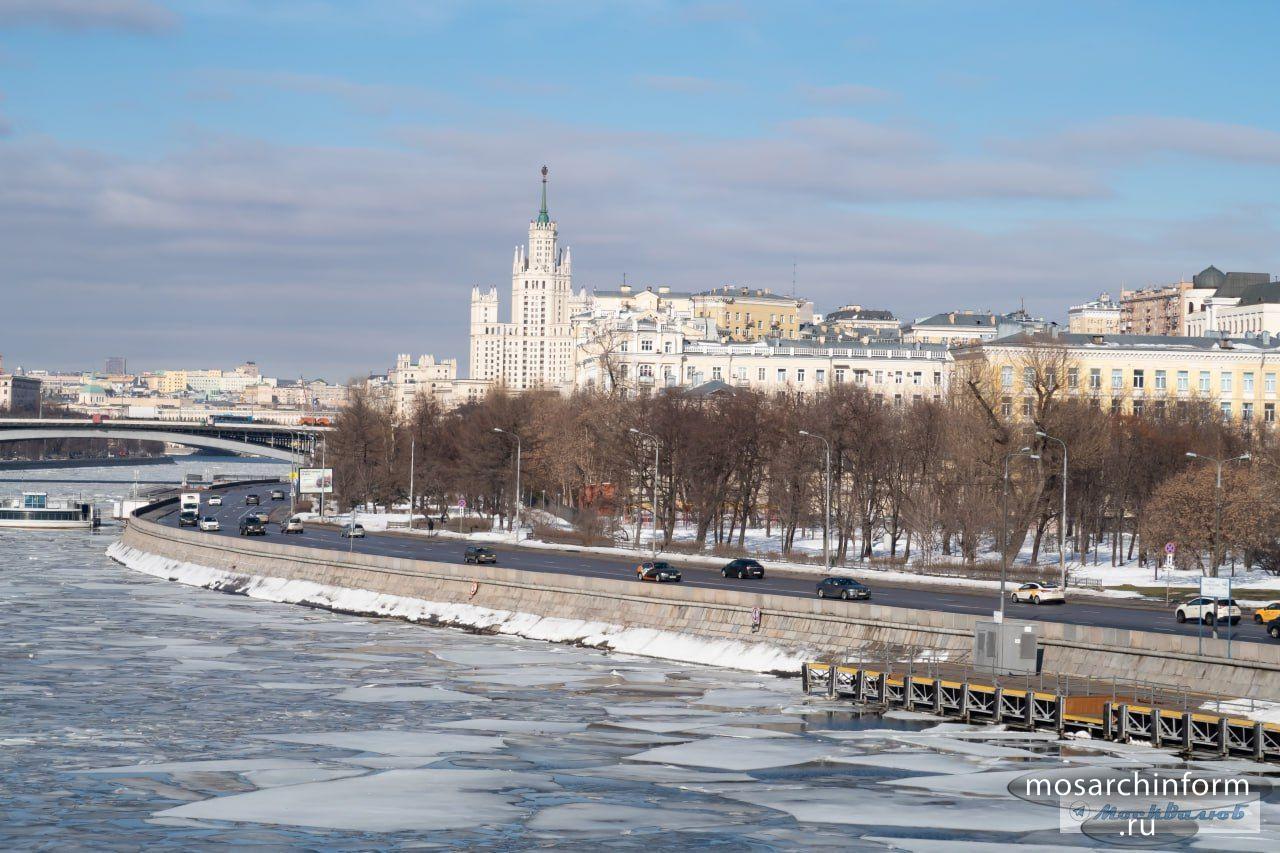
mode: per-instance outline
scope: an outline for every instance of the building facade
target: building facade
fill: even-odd
[[[472,289],[470,328],[470,378],[481,382],[503,385],[514,391],[542,388],[566,389],[572,387],[573,343],[570,318],[586,299],[585,294],[574,296],[572,288],[571,250],[559,247],[557,225],[548,215],[546,196],[547,168],[542,169],[542,205],[537,217],[530,222],[527,246],[516,248],[513,259],[510,321],[500,321],[497,288],[482,293],[478,286]]]
[[[770,289],[755,289],[744,287],[725,286],[692,295],[693,315],[714,320],[723,334],[733,341],[752,341],[768,337],[799,338],[801,327],[813,323],[813,303],[806,299],[775,294]]]
[[[1068,308],[1068,332],[1075,334],[1093,335],[1097,334],[1112,335],[1121,333],[1123,309],[1120,304],[1112,299],[1109,293],[1104,292],[1096,299]]]
[[[41,384],[40,380],[32,377],[10,374],[0,375],[0,408],[12,412],[22,412],[27,413],[38,412],[40,406]]]
[[[968,345],[1020,333],[1041,331],[1048,326],[1045,320],[1033,317],[1022,309],[1003,315],[990,312],[977,312],[966,310],[942,313],[918,320],[903,332],[903,341],[909,343],[944,344],[950,346]]]
[[[457,359],[445,359],[437,360],[431,355],[422,355],[415,363],[409,354],[399,354],[394,368],[388,372],[388,380],[391,390],[392,405],[399,416],[405,417],[412,413],[419,395],[424,395],[436,401],[443,410],[454,406],[454,388],[457,378]]]
[[[956,370],[989,385],[991,394],[1005,416],[1027,417],[1032,414],[1037,384],[1057,384],[1066,395],[1081,397],[1114,414],[1153,415],[1194,402],[1208,403],[1224,417],[1250,423],[1274,423],[1280,397],[1276,383],[1280,368],[1280,339],[1266,334],[1246,339],[1177,336],[1071,335],[1019,335],[955,351]]]

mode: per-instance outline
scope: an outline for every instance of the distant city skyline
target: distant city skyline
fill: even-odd
[[[551,165],[549,207],[575,260],[575,287],[614,289],[621,281],[695,291],[733,283],[788,293],[792,284],[822,312],[853,302],[911,318],[956,309],[1026,310],[1065,323],[1068,308],[1108,291],[1170,283],[1206,268],[1280,271],[1280,228],[1274,191],[1280,167],[1280,119],[1266,84],[1280,10],[1263,4],[1057,3],[774,5],[760,3],[444,4],[395,0],[358,9],[334,0],[271,3],[60,0],[57,4],[0,3],[0,297],[0,348],[7,366],[100,370],[108,354],[124,354],[132,370],[258,362],[274,376],[342,379],[388,368],[389,353],[413,352],[466,361],[470,288],[505,284],[512,252],[538,210],[538,167]]]

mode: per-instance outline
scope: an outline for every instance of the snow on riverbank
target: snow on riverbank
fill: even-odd
[[[549,642],[570,643],[655,658],[758,672],[798,672],[804,661],[813,655],[809,650],[765,644],[708,639],[675,632],[621,626],[605,622],[574,620],[453,603],[435,602],[356,589],[225,571],[144,552],[118,541],[107,548],[107,556],[129,568],[152,576],[189,585],[243,594],[258,599],[319,607],[340,612],[398,618],[435,625],[488,631]]]

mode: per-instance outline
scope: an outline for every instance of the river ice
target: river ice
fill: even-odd
[[[428,628],[392,619],[359,618],[205,591],[134,572],[105,558],[106,534],[0,532],[0,814],[0,845],[5,849],[189,849],[215,846],[360,850],[409,846],[496,849],[603,847],[660,850],[716,845],[752,851],[812,848],[933,851],[986,850],[1024,844],[1032,851],[1087,843],[1087,838],[1059,836],[1057,811],[1011,798],[1006,780],[1030,767],[1178,763],[1169,753],[948,724],[917,716],[856,716],[846,704],[804,699],[798,681],[520,639]],[[1204,849],[1274,849],[1280,839],[1269,829],[1261,837],[1198,843]],[[123,495],[127,484],[85,481],[86,492],[105,497]],[[184,462],[186,469],[228,462]],[[1232,773],[1256,766],[1232,761]],[[268,466],[233,463],[258,473]]]

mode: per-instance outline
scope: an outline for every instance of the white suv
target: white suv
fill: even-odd
[[[1181,623],[1189,621],[1198,621],[1209,625],[1215,620],[1215,608],[1217,622],[1228,622],[1232,625],[1238,624],[1243,613],[1235,600],[1219,599],[1215,603],[1214,599],[1206,597],[1197,597],[1179,605],[1175,612],[1176,622]]]

